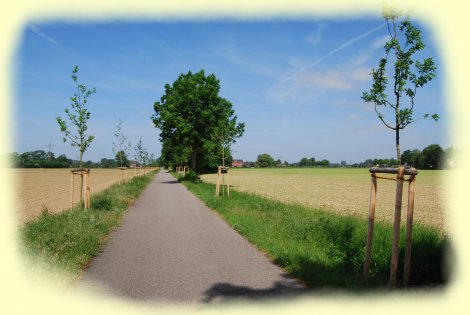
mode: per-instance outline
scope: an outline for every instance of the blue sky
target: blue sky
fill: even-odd
[[[162,95],[165,83],[171,83],[182,73],[204,69],[206,73],[214,73],[221,81],[221,96],[231,101],[239,120],[246,123],[245,135],[233,145],[233,157],[254,161],[259,153],[270,153],[274,158],[296,163],[303,157],[327,158],[331,162],[359,162],[371,157],[395,157],[394,133],[383,125],[375,115],[373,105],[364,103],[360,97],[371,85],[370,71],[383,55],[383,46],[387,31],[384,20],[369,18],[353,19],[237,21],[233,20],[152,22],[76,23],[32,23],[25,26],[22,39],[17,51],[15,80],[14,137],[15,150],[21,152],[40,149],[48,150],[46,144],[53,143],[52,151],[57,155],[64,153],[71,158],[78,158],[78,150],[63,142],[55,117],[65,117],[64,109],[69,106],[69,98],[74,94],[74,84],[70,76],[74,64],[79,66],[79,81],[89,87],[96,87],[97,93],[90,97],[88,107],[92,114],[89,123],[89,132],[96,138],[84,156],[85,160],[99,161],[103,157],[111,158],[115,129],[120,117],[123,121],[123,131],[134,146],[140,138],[149,152],[159,156],[161,147],[157,130],[152,124],[153,105]],[[446,148],[452,145],[448,136],[449,120],[443,92],[444,72],[438,45],[429,31],[419,23],[427,47],[421,57],[433,57],[438,67],[437,77],[417,93],[415,110],[417,117],[427,113],[438,113],[441,118],[439,122],[419,121],[402,131],[402,150],[417,148],[421,149],[434,142]]]

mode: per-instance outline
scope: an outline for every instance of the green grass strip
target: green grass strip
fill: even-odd
[[[389,275],[392,235],[392,224],[378,222],[375,226],[372,261],[369,280],[364,282],[362,278],[367,232],[367,220],[358,217],[344,216],[322,210],[313,209],[297,205],[286,204],[250,194],[231,190],[230,196],[215,197],[215,185],[206,183],[194,183],[183,181],[184,185],[210,208],[216,211],[237,231],[253,244],[272,258],[275,263],[282,267],[293,276],[300,279],[312,288],[376,289],[387,285]],[[447,281],[446,267],[448,242],[447,237],[440,235],[438,231],[429,227],[415,224],[413,231],[411,277],[412,287],[443,286]],[[401,284],[403,270],[405,230],[403,226],[401,237],[398,277]]]
[[[125,184],[115,184],[103,191],[92,196],[90,209],[81,209],[79,205],[57,214],[50,214],[46,210],[37,218],[22,225],[19,230],[21,248],[26,257],[33,263],[37,263],[51,271],[58,272],[71,279],[77,278],[93,257],[98,255],[102,246],[113,229],[120,225],[123,215],[129,207],[138,197],[154,176],[156,171],[143,176],[135,177]]]

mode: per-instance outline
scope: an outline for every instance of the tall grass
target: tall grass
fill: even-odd
[[[361,289],[384,287],[388,282],[391,255],[392,225],[388,223],[376,223],[369,281],[363,281],[362,276],[367,234],[367,220],[359,217],[339,215],[331,212],[313,209],[298,205],[286,204],[247,193],[231,191],[230,197],[215,197],[215,185],[204,183],[196,183],[184,182],[185,186],[203,201],[207,206],[216,211],[237,231],[273,259],[273,261],[295,277],[302,279],[310,288],[332,288]],[[447,282],[446,269],[447,238],[434,229],[426,226],[415,224],[413,232],[411,276],[411,285],[415,287],[432,286],[441,286]],[[401,236],[398,277],[402,280],[405,232],[403,227]]]
[[[99,254],[100,249],[110,232],[120,224],[122,216],[128,208],[136,199],[151,180],[155,172],[147,175],[133,178],[126,184],[120,185],[116,184],[104,191],[92,196],[90,209],[81,209],[79,205],[57,214],[49,214],[47,209],[37,218],[22,225],[19,230],[20,242],[23,253],[33,263],[40,262],[49,269],[63,274],[72,279],[77,277],[93,257]]]

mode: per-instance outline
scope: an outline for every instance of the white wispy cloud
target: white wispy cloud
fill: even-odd
[[[359,35],[344,42],[338,46],[331,50],[323,56],[317,59],[312,62],[306,64],[302,67],[297,69],[288,76],[286,76],[277,84],[280,85],[286,81],[291,79],[300,73],[306,71],[315,66],[319,64],[329,57],[341,51],[359,41],[365,38],[371,34],[379,30],[385,26],[384,24],[380,24],[380,25],[373,28]]]
[[[266,94],[269,99],[274,99],[279,101],[292,100],[302,101],[315,96],[323,90],[350,90],[354,88],[358,82],[369,80],[370,69],[362,65],[371,57],[371,52],[364,52],[355,56],[348,62],[328,70],[315,70],[314,68],[331,56],[366,38],[386,26],[382,24],[345,41],[322,56],[312,61],[298,60],[291,62],[291,68],[286,70],[276,84],[268,89]],[[379,39],[375,39],[375,43]]]
[[[304,84],[310,86],[314,85],[320,88],[338,90],[348,90],[354,88],[350,81],[349,73],[336,70],[327,70],[329,71],[324,71],[306,72],[301,74],[296,78],[299,80],[299,84]]]
[[[377,49],[378,48],[383,48],[385,44],[389,39],[390,41],[390,37],[389,35],[386,35],[378,37],[372,42],[372,47]]]
[[[29,27],[33,33],[34,32],[37,35],[46,40],[50,42],[55,44],[59,44],[59,42],[53,38],[47,35],[43,32],[41,30],[39,27],[32,25],[29,26]]]
[[[318,22],[317,27],[311,34],[306,37],[305,36],[305,40],[313,45],[317,45],[321,40],[323,31],[323,29],[328,25],[324,23],[319,23]]]
[[[253,73],[259,75],[271,78],[276,78],[277,76],[274,70],[270,67],[257,62],[252,60],[248,61],[242,54],[234,41],[228,41],[225,45],[221,45],[214,53],[214,55],[236,65],[241,67],[249,73]]]

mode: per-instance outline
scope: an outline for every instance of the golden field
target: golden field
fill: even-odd
[[[345,215],[356,215],[364,217],[368,217],[371,182],[371,178],[368,169],[330,168],[290,168],[268,169],[241,169],[231,168],[229,180],[232,187],[239,191],[252,193],[282,202],[299,204],[314,208],[323,209]],[[445,232],[445,201],[447,197],[447,190],[442,180],[447,171],[435,171],[419,170],[416,180],[414,222],[432,226]],[[396,182],[378,179],[377,192],[376,220],[393,222]],[[403,194],[402,221],[405,222],[406,214],[408,184],[405,181]],[[208,174],[201,177],[205,182],[216,183],[216,174]],[[394,177],[396,175],[387,175],[382,176]]]
[[[24,222],[37,216],[46,208],[52,213],[56,213],[64,210],[70,208],[71,173],[69,169],[10,169],[11,174],[10,178],[13,180],[16,194],[15,209],[19,222]],[[116,169],[90,169],[90,185],[91,195],[104,190],[113,184],[119,182],[120,170]],[[74,203],[78,202],[80,195],[80,176],[76,175],[74,178]],[[134,176],[135,170],[129,168],[128,173],[129,179]]]

